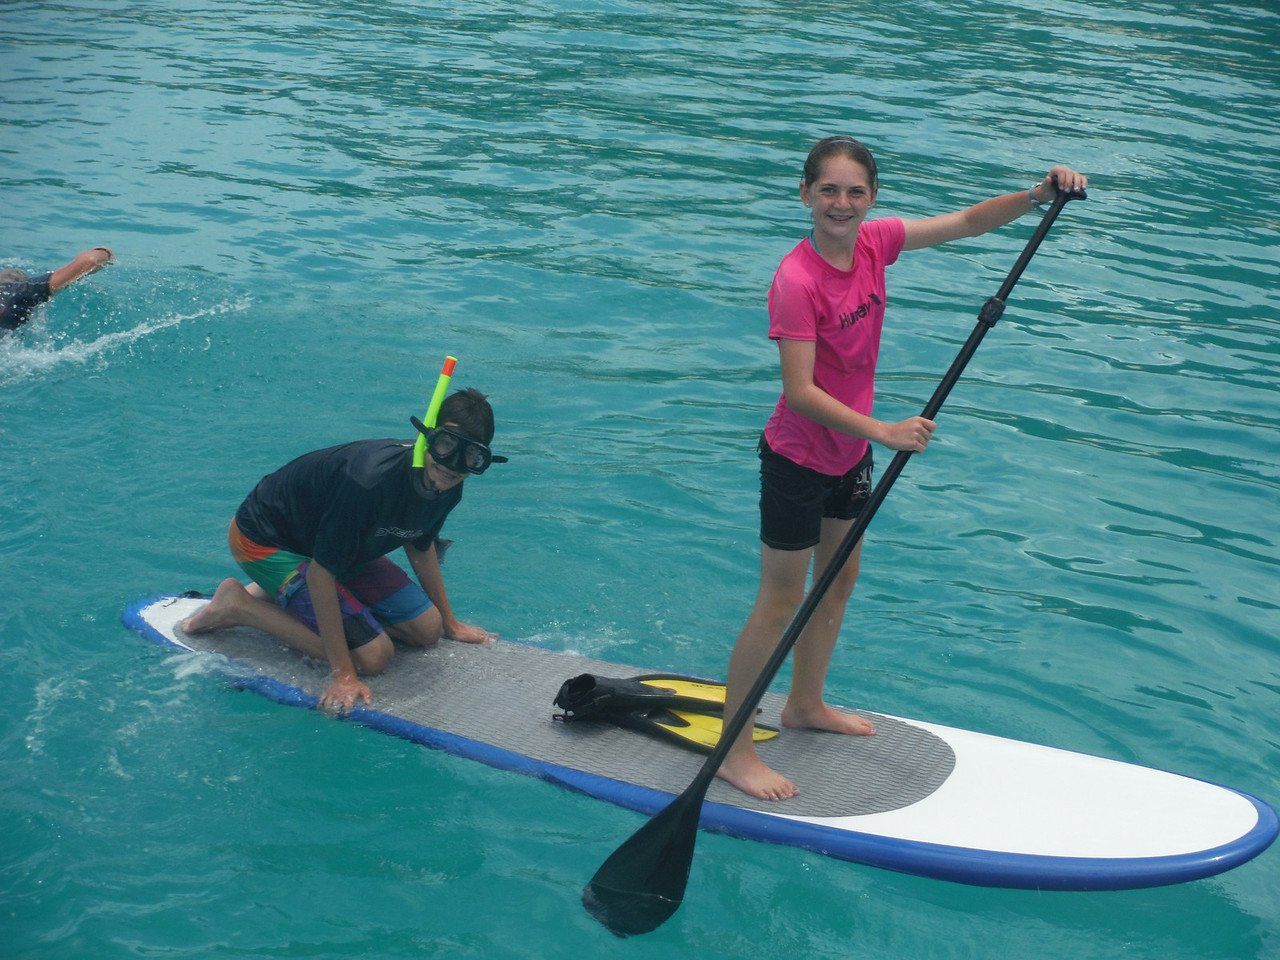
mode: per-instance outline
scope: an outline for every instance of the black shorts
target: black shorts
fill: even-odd
[[[761,465],[761,541],[773,549],[792,551],[811,548],[820,541],[822,518],[853,520],[870,498],[873,458],[870,446],[862,459],[843,476],[831,476],[797,464],[770,449],[762,436],[759,445]]]

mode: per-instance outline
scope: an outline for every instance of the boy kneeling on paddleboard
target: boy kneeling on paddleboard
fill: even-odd
[[[417,647],[433,646],[441,637],[469,643],[488,643],[494,635],[459,620],[450,606],[441,573],[438,536],[447,516],[460,500],[465,476],[483,473],[492,462],[506,462],[488,449],[494,433],[494,416],[485,395],[472,388],[444,398],[441,387],[426,419],[430,427],[411,417],[421,436],[416,444],[390,439],[357,441],[304,454],[261,480],[241,505],[227,531],[232,556],[253,581],[246,587],[232,577],[222,582],[208,605],[180,626],[188,634],[240,626],[256,628],[313,657],[326,659],[334,673],[319,705],[326,710],[349,712],[359,699],[371,704],[371,691],[356,674],[378,674],[391,663],[395,640]],[[402,546],[418,579],[417,585],[386,555]]]

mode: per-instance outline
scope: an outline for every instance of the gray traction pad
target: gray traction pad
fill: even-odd
[[[388,671],[366,680],[374,696],[373,709],[427,727],[496,746],[530,758],[675,794],[683,791],[700,767],[705,756],[644,735],[602,724],[553,722],[553,699],[564,680],[582,673],[621,678],[653,672],[512,642],[471,645],[444,641],[430,650],[399,649]],[[754,800],[719,780],[712,784],[707,798],[731,806],[793,816],[830,817],[872,814],[902,808],[929,796],[948,778],[955,764],[954,753],[944,741],[923,729],[898,720],[866,713],[878,726],[874,737],[853,737],[785,729],[777,739],[758,745],[763,760],[798,784],[800,796],[780,803]],[[232,671],[243,676],[242,664],[249,664],[261,674],[318,696],[326,685],[328,668],[253,630],[236,629],[180,638],[192,649],[220,653],[241,662]],[[784,698],[771,692],[764,698],[762,721],[777,726]]]

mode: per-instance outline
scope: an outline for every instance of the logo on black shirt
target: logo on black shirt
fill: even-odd
[[[396,527],[383,526],[378,528],[375,532],[374,537],[379,538],[390,536],[402,540],[412,540],[422,538],[424,531],[420,529],[416,530],[408,530]]]
[[[882,305],[880,298],[872,291],[867,301],[862,304],[854,311],[838,315],[842,331],[853,326],[870,312],[872,303],[877,307]]]

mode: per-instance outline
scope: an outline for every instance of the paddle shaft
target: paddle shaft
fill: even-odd
[[[889,491],[912,455],[912,451],[898,451],[894,457],[828,565],[815,581],[741,705],[724,729],[720,741],[684,794],[688,797],[703,796],[737,738],[754,717],[759,703],[810,619],[863,535]],[[989,329],[995,325],[1004,310],[1005,302],[1065,204],[1082,195],[1059,191],[1023,251],[996,294],[984,304],[975,327],[920,415],[929,420],[934,419]]]

